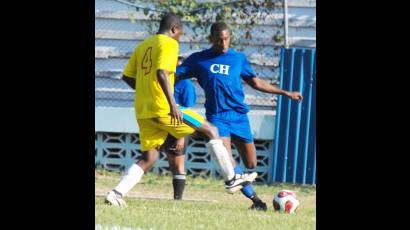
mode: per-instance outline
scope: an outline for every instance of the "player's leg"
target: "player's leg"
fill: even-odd
[[[253,142],[251,143],[246,143],[239,138],[237,137],[232,137],[232,141],[237,149],[246,168],[248,168],[252,169],[256,168],[256,151]],[[261,200],[257,195],[252,185],[250,184],[246,186],[240,191],[253,202],[251,209],[257,210],[261,210],[266,211],[267,207],[266,203]],[[238,173],[243,173],[243,172],[240,166],[236,166],[235,168],[235,172]],[[251,163],[248,162],[253,162]]]
[[[116,206],[125,206],[126,204],[122,198],[140,181],[144,173],[148,171],[153,165],[158,157],[158,152],[155,148],[142,153],[142,158],[137,162],[132,165],[126,170],[125,175],[121,179],[114,189],[107,194],[106,198],[106,202]]]
[[[230,125],[230,132],[232,141],[235,145],[244,164],[246,168],[251,169],[256,168],[257,164],[256,148],[253,141],[253,137],[252,132],[250,126],[249,120],[246,114],[236,114],[235,116],[236,118],[234,122],[232,122],[236,125]]]
[[[182,198],[185,186],[186,178],[184,167],[185,156],[183,155],[176,156],[171,154],[172,155],[172,159],[170,160],[174,161],[174,164],[175,170],[173,174],[173,180],[172,180],[174,195],[174,199],[177,200],[181,200]]]
[[[233,160],[231,145],[231,138],[226,136],[220,136],[220,138],[222,141],[229,154],[229,157],[231,161],[233,166],[235,167],[236,163],[234,159]],[[220,130],[218,126],[215,126],[219,129],[217,130]],[[219,132],[219,135],[221,135],[221,132]]]
[[[157,128],[155,122],[151,119],[139,119],[138,122],[140,130],[140,139],[142,155],[140,160],[133,164],[126,170],[125,174],[115,188],[111,191],[107,193],[106,198],[106,202],[118,206],[125,206],[126,204],[122,198],[140,181],[144,173],[150,170],[158,158],[159,153],[157,149],[162,145],[165,140],[167,133]]]
[[[172,185],[173,183],[174,199],[177,200],[181,200],[183,193],[185,185],[186,178],[184,165],[185,161],[185,146],[184,148],[185,142],[185,138],[181,138],[177,139],[172,136],[168,134],[168,136],[165,142],[161,147],[161,151],[166,153],[169,164],[173,176]]]
[[[228,152],[223,144],[222,140],[219,138],[218,129],[214,126],[205,120],[203,117],[191,110],[182,108],[181,111],[183,113],[184,123],[192,128],[197,131],[203,133],[209,137],[210,141],[206,145],[214,159],[216,159],[218,164],[221,169],[221,173],[225,181],[225,188],[229,193],[233,193],[241,189],[244,185],[254,181],[257,175],[256,173],[250,175],[246,174],[241,175],[239,174],[235,174],[234,168],[230,157]]]
[[[246,143],[239,138],[235,136],[233,138],[232,136],[232,141],[237,149],[242,160],[246,168],[251,169],[252,169],[256,168],[257,164],[256,149],[253,141],[249,143]]]
[[[173,181],[174,199],[179,200],[183,199],[182,198],[185,186],[186,178],[185,167],[185,143],[186,137],[182,138],[179,138],[177,141],[175,151],[170,153],[172,156],[172,161],[174,162],[174,166]]]
[[[265,203],[261,201],[254,190],[252,185],[250,183],[248,184],[243,186],[241,190],[242,194],[253,202],[253,204],[250,208],[257,210],[262,210],[266,211],[267,207]],[[231,159],[234,166],[234,170],[236,174],[242,174],[244,173],[239,165],[237,165],[233,158],[232,153],[231,144],[231,138],[226,136],[231,135],[229,134],[219,132],[220,135],[225,137],[221,137],[225,146],[230,154]],[[223,125],[223,122],[215,122],[216,127],[217,126],[218,130],[226,130],[227,127]],[[235,147],[239,150],[238,146],[235,143]],[[233,138],[232,141],[235,139],[237,140],[237,138]],[[244,146],[242,145],[238,145],[242,147]]]
[[[255,169],[257,164],[256,149],[253,140],[253,136],[251,132],[249,121],[247,115],[236,115],[237,118],[234,123],[235,125],[231,126],[231,139],[239,153],[244,164],[246,168],[251,169]],[[267,205],[259,198],[254,190],[253,185],[249,184],[240,191],[248,198],[253,202],[251,209],[267,211]],[[243,173],[241,168],[238,164],[235,168],[235,173]]]

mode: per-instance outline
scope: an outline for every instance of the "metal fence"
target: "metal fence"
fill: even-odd
[[[132,52],[138,43],[151,35],[148,31],[157,28],[158,20],[153,20],[148,17],[143,12],[137,11],[135,6],[150,6],[142,2],[129,4],[125,1],[115,0],[96,0],[95,25],[95,90],[96,106],[121,107],[133,107],[134,91],[120,80],[121,72]],[[251,27],[250,33],[245,35],[245,31],[238,30],[233,26],[233,31],[237,36],[235,49],[244,53],[247,57],[258,76],[272,82],[277,82],[279,71],[280,47],[284,45],[282,41],[276,43],[274,37],[284,33],[283,8],[277,7],[273,10],[260,18],[262,19]],[[193,38],[195,28],[194,24],[184,21],[184,27],[185,35],[181,37],[179,53],[185,56],[193,52],[209,48],[210,44],[205,37]],[[277,96],[256,91],[244,83],[245,101],[252,109],[274,110],[276,105]],[[304,28],[315,26],[315,20],[302,18],[295,14],[289,18],[290,32],[294,31],[295,35],[299,34],[298,30],[306,30],[302,34],[312,34]],[[201,107],[205,100],[203,91],[196,82],[197,106]],[[290,44],[294,46],[303,45],[308,45],[305,40],[295,37]]]
[[[136,11],[137,7],[150,7],[146,1],[136,1],[132,4],[119,0],[96,0],[95,6],[95,90],[96,106],[121,107],[133,107],[134,91],[120,80],[121,72],[132,52],[138,43],[151,35],[148,31],[154,31],[158,24],[158,20],[153,20],[140,11]],[[246,55],[258,76],[272,82],[277,82],[279,74],[279,50],[284,41],[275,42],[275,36],[284,34],[284,18],[283,9],[280,4],[283,0],[273,0],[278,6],[269,13],[261,17],[261,19],[250,27],[250,31],[237,30],[235,26],[238,22],[232,23],[236,38],[233,42],[237,44],[234,48]],[[289,30],[289,45],[295,47],[310,47],[315,46],[315,37],[316,17],[312,1],[302,0],[289,1]],[[184,20],[185,35],[181,39],[179,53],[185,56],[193,52],[208,48],[210,44],[205,37],[194,38],[195,25]],[[274,110],[276,105],[276,96],[259,92],[244,84],[245,95],[245,101],[253,109]],[[197,104],[200,108],[205,100],[203,91],[196,82]]]

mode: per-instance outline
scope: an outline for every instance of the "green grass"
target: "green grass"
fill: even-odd
[[[110,173],[103,171],[96,174],[95,185],[96,194],[95,203],[95,219],[96,225],[100,225],[105,227],[114,226],[129,227],[137,229],[176,229],[180,230],[191,229],[233,229],[237,230],[266,229],[316,229],[316,188],[311,186],[295,186],[287,184],[280,184],[272,186],[260,185],[253,185],[259,197],[267,203],[269,211],[265,212],[247,210],[252,203],[239,192],[232,195],[228,194],[224,191],[223,182],[219,180],[188,177],[184,195],[185,200],[179,201],[172,200],[173,195],[171,176],[160,176],[150,173],[146,174],[138,185],[133,188],[125,199],[129,207],[117,207],[106,205],[101,196],[113,188],[118,182],[121,175],[117,173]],[[290,189],[296,192],[301,203],[298,212],[292,215],[273,211],[272,202],[273,194],[280,189]],[[151,198],[164,198],[162,199],[149,199]]]

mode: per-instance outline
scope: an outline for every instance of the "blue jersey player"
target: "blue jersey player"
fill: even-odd
[[[242,85],[242,79],[253,88],[262,92],[283,95],[295,100],[302,100],[302,95],[298,92],[290,92],[280,89],[257,77],[250,64],[244,54],[229,48],[230,42],[230,31],[227,25],[222,22],[216,22],[211,27],[211,32],[209,37],[212,47],[208,49],[190,55],[177,69],[176,76],[182,79],[195,77],[200,85],[204,90],[206,99],[205,104],[207,120],[217,127],[221,138],[225,146],[230,154],[231,160],[235,166],[235,162],[232,157],[231,141],[235,144],[240,154],[242,160],[245,166],[250,169],[255,169],[257,164],[256,151],[249,121],[247,114],[250,108],[244,102],[244,91]],[[253,202],[251,209],[267,211],[266,204],[256,194],[250,183],[241,189],[242,193]],[[235,173],[243,173],[240,167],[236,165]]]
[[[195,88],[192,82],[192,80],[188,79],[180,79],[182,80],[177,80],[174,85],[174,96],[176,103],[184,107],[191,107],[195,105],[196,101],[196,95]],[[178,57],[178,64],[177,66],[181,65],[183,61],[183,57],[179,56],[181,57]]]

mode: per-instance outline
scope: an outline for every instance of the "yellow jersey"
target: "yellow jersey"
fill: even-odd
[[[170,112],[170,107],[163,91],[157,79],[157,70],[160,69],[165,70],[169,72],[169,80],[172,92],[174,89],[175,74],[178,57],[178,42],[169,36],[161,34],[157,34],[146,39],[136,47],[123,72],[124,75],[136,79],[135,109],[136,117],[141,119],[167,116]]]

